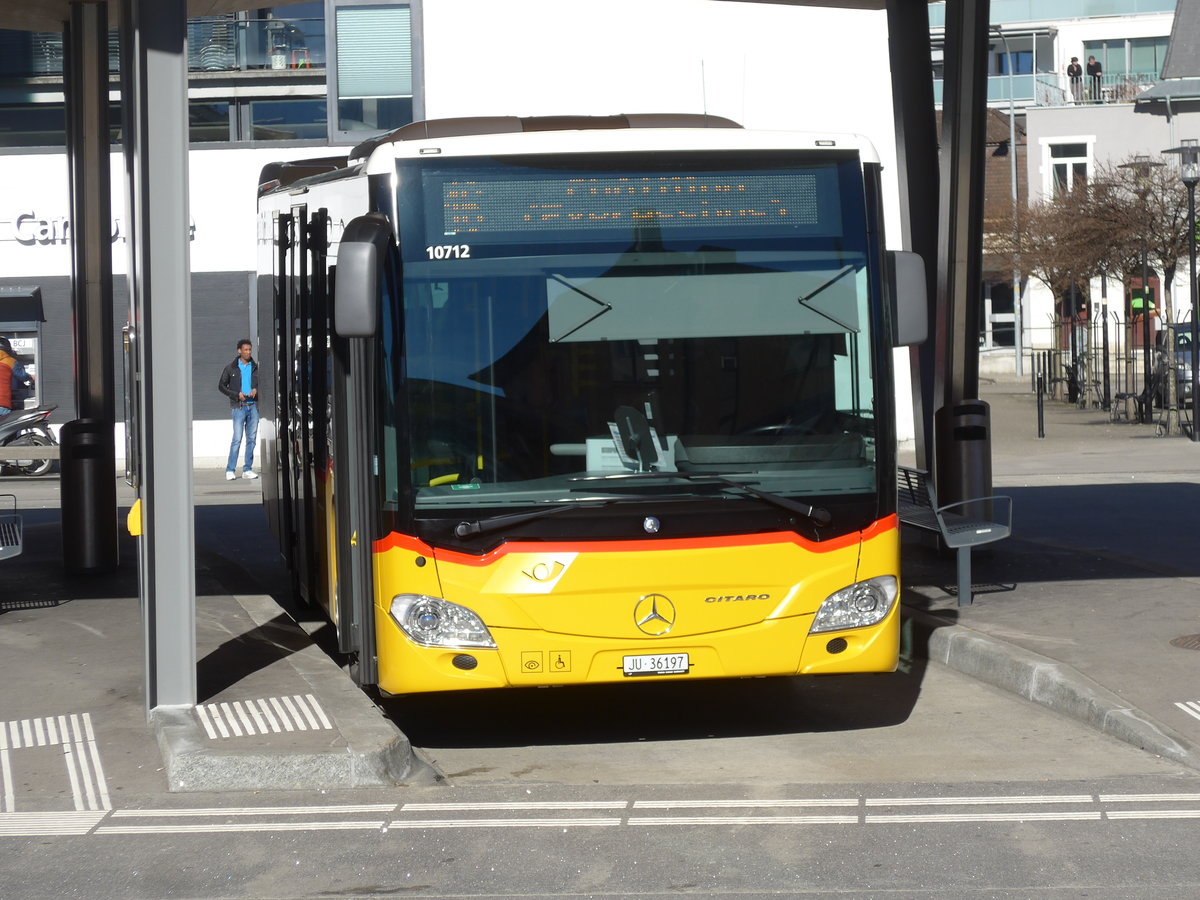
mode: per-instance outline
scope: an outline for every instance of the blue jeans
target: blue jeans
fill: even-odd
[[[233,434],[227,464],[227,472],[235,472],[244,431],[246,442],[243,471],[251,471],[259,421],[259,411],[255,402],[246,402],[232,408]]]

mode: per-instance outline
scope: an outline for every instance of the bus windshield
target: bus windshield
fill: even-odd
[[[463,516],[464,507],[492,516],[549,504],[600,505],[629,491],[712,498],[715,475],[810,504],[874,497],[878,351],[871,336],[879,327],[861,165],[853,153],[614,154],[405,160],[397,163],[401,301],[384,307],[381,347],[385,374],[381,474],[387,503],[411,502],[416,517]]]

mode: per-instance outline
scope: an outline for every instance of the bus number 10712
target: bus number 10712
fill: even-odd
[[[470,258],[471,249],[469,245],[432,245],[425,248],[428,258],[432,260],[463,259]]]

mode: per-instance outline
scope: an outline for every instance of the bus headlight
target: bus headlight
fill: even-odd
[[[828,596],[818,610],[809,633],[817,633],[864,627],[876,624],[888,615],[897,597],[897,581],[893,575],[876,577],[853,584]]]
[[[495,648],[496,644],[482,620],[468,608],[438,598],[425,595],[402,594],[394,597],[390,606],[390,614],[401,629],[414,642],[425,646],[459,648],[467,647],[486,648]]]

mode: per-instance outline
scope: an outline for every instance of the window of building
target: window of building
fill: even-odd
[[[1010,56],[1012,64],[1012,75],[1028,75],[1034,72],[1034,55],[1032,50],[1017,50],[1010,53],[1001,52],[996,54],[996,74],[1009,75]]]
[[[1044,149],[1047,163],[1043,168],[1048,177],[1048,183],[1044,183],[1044,193],[1049,197],[1054,197],[1086,186],[1089,180],[1091,162],[1090,143],[1086,140],[1047,144]]]
[[[1126,76],[1158,79],[1165,59],[1168,43],[1168,37],[1153,37],[1149,38],[1117,39],[1084,42],[1084,57],[1094,56],[1101,65],[1104,75],[1111,78]]]
[[[328,131],[328,105],[325,98],[317,99],[285,99],[253,100],[249,102],[249,122],[250,132],[247,138],[255,141],[325,139]]]
[[[348,1],[335,4],[332,13],[336,58],[335,64],[329,71],[329,93],[336,98],[336,119],[332,124],[329,139],[342,142],[357,141],[374,134],[400,127],[412,121],[413,76],[411,10],[408,5],[364,0],[354,3]]]
[[[42,104],[0,104],[0,147],[10,148],[31,147],[64,147],[66,140],[65,108],[62,103]]]
[[[227,142],[231,140],[231,120],[230,116],[231,104],[227,102],[206,102],[190,101],[189,106],[189,141],[193,143],[216,142]]]

